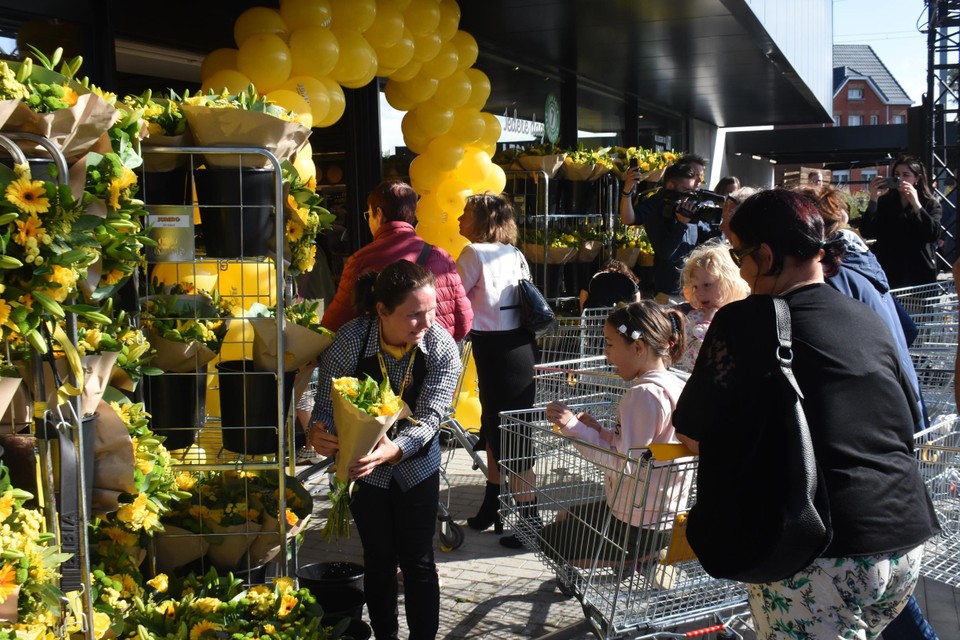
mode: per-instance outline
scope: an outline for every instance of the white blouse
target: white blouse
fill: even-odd
[[[513,246],[497,243],[473,243],[463,249],[457,262],[457,270],[472,306],[474,313],[472,329],[480,331],[504,331],[520,327],[518,281],[524,277],[529,277],[529,268],[523,254]]]

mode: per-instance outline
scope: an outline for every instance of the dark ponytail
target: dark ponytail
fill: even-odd
[[[418,265],[406,260],[400,260],[389,265],[380,273],[372,272],[365,273],[358,278],[355,286],[354,297],[355,307],[360,315],[376,315],[376,303],[382,303],[390,313],[406,300],[410,293],[428,286],[435,287],[436,281],[434,274]]]
[[[608,317],[606,322],[611,326],[629,343],[640,339],[668,364],[677,361],[686,348],[685,316],[675,309],[664,307],[650,300],[643,300],[615,309]]]

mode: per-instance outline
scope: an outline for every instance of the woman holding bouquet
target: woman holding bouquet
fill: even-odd
[[[366,274],[357,281],[356,302],[363,315],[343,325],[331,347],[321,356],[319,379],[327,383],[319,385],[307,441],[323,456],[335,455],[339,448],[329,381],[343,376],[370,377],[379,383],[387,377],[394,392],[408,404],[413,415],[396,423],[368,454],[351,463],[350,479],[359,481],[349,506],[364,546],[365,594],[372,627],[377,640],[398,638],[397,565],[403,573],[406,615],[411,640],[427,640],[436,637],[439,621],[439,586],[432,544],[438,511],[440,451],[437,428],[449,405],[461,368],[459,352],[450,334],[436,323],[436,279],[430,271],[403,259],[386,267],[380,274]]]

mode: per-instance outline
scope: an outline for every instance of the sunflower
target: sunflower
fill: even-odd
[[[11,564],[6,562],[0,570],[0,604],[4,603],[10,596],[14,594],[19,586],[16,581],[17,569]]]
[[[209,620],[202,620],[190,629],[189,636],[189,640],[198,640],[212,634],[211,632],[219,631],[221,627]]]
[[[0,299],[0,325],[7,326],[15,329],[17,327],[10,322],[10,314],[12,310],[11,306],[4,300]]]
[[[16,220],[17,232],[14,237],[14,241],[22,246],[26,246],[29,240],[33,238],[39,241],[46,232],[42,225],[42,221],[34,214],[30,214],[26,221]]]
[[[49,209],[49,200],[46,195],[44,181],[31,180],[29,176],[23,176],[8,184],[5,190],[6,200],[27,214],[39,214],[46,213]]]
[[[289,242],[296,243],[303,237],[303,226],[299,224],[296,220],[291,219],[286,222],[286,237]]]

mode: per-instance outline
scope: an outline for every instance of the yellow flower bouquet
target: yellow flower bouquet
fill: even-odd
[[[332,505],[322,532],[323,539],[330,542],[350,535],[350,523],[349,502],[354,483],[349,480],[349,468],[360,458],[370,453],[380,440],[397,421],[409,415],[410,411],[406,404],[392,391],[388,379],[378,384],[368,376],[362,381],[352,376],[333,379],[331,397],[339,447],[336,457],[336,473],[330,498]]]

